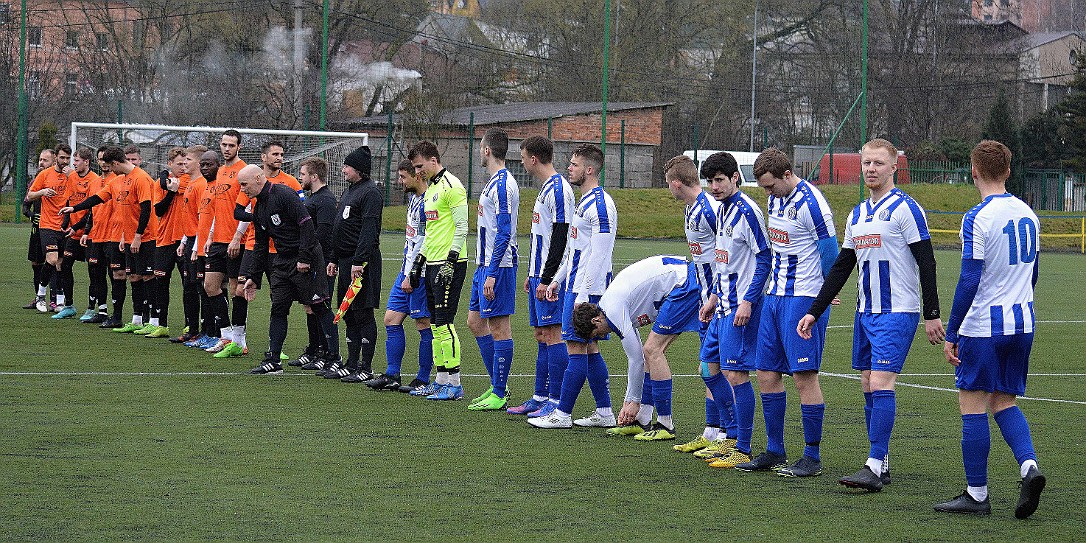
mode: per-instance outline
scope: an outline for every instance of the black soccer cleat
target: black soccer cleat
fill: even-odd
[[[315,360],[315,355],[308,352],[303,352],[299,357],[287,363],[292,367],[303,367],[307,364]]]
[[[424,381],[415,377],[409,384],[402,384],[398,387],[398,391],[402,393],[409,394],[414,390],[419,387],[424,387],[429,384],[428,381]]]
[[[368,387],[376,391],[389,390],[394,391],[398,391],[400,387],[400,376],[395,374],[382,374],[363,383]]]
[[[1039,498],[1046,485],[1046,479],[1036,466],[1032,466],[1020,482],[1020,496],[1015,511],[1015,517],[1019,519],[1025,519],[1032,515],[1036,510],[1039,504]]]
[[[118,328],[124,325],[119,319],[109,318],[101,323],[98,327],[102,329],[112,330],[114,328]]]
[[[988,515],[991,511],[990,501],[987,497],[982,501],[978,501],[971,497],[966,491],[949,501],[933,505],[936,512],[943,512],[967,514],[980,515]]]
[[[822,475],[822,467],[820,461],[805,455],[792,465],[777,470],[777,474],[784,477],[812,477]]]
[[[882,477],[874,474],[868,466],[864,465],[857,473],[839,479],[839,484],[843,485],[850,488],[857,488],[865,490],[869,492],[880,492],[883,488]]]
[[[341,379],[349,376],[354,373],[349,369],[345,367],[339,367],[334,369],[330,368],[326,369],[324,373],[323,378],[328,379]],[[357,381],[360,382],[364,381],[364,379]]]
[[[736,465],[734,469],[747,472],[764,471],[770,471],[782,468],[786,465],[787,460],[785,456],[766,451],[760,454],[750,462],[743,463]]]
[[[342,367],[341,361],[337,360],[332,361],[324,360],[325,363],[323,367],[318,369],[314,374],[319,377],[324,377],[326,373],[333,372],[338,372]]]
[[[326,353],[322,350],[320,350],[311,357],[310,361],[303,365],[301,369],[306,371],[317,370],[323,370],[326,365],[330,363]]]
[[[374,375],[368,371],[362,370],[352,371],[344,368],[339,376],[342,382],[354,384],[360,383],[364,383],[373,379]],[[342,372],[346,372],[346,374],[342,374]]]
[[[99,324],[103,323],[109,319],[109,315],[102,313],[97,313],[85,322],[93,324]]]
[[[278,375],[283,373],[283,369],[282,366],[277,359],[269,359],[268,356],[274,356],[274,353],[266,353],[265,359],[262,364],[251,369],[249,373],[256,375]]]

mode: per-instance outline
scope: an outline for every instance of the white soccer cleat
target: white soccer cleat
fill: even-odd
[[[580,427],[596,427],[611,428],[616,426],[616,420],[612,412],[605,416],[601,415],[597,412],[593,412],[592,414],[586,417],[575,420],[573,424]]]
[[[526,421],[534,427],[547,429],[560,428],[571,428],[573,424],[572,417],[567,415],[561,415],[555,412],[545,417],[531,418]]]

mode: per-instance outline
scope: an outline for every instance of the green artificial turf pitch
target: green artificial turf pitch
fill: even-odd
[[[1037,513],[1026,522],[1013,519],[1018,468],[994,425],[990,476],[993,516],[980,518],[935,514],[930,505],[956,495],[965,486],[960,457],[960,426],[951,368],[919,332],[898,388],[898,416],[891,445],[893,484],[879,494],[856,493],[838,485],[835,480],[860,468],[868,450],[859,385],[850,367],[853,285],[849,283],[832,315],[823,367],[827,409],[822,453],[825,475],[801,480],[712,469],[670,447],[700,433],[704,423],[703,384],[697,374],[697,338],[687,333],[668,354],[676,375],[674,408],[679,440],[654,444],[607,437],[599,430],[539,430],[508,414],[468,412],[466,402],[440,403],[315,378],[290,367],[283,376],[245,376],[267,343],[268,298],[263,291],[249,307],[249,356],[225,361],[159,340],[114,334],[71,320],[58,322],[18,307],[30,300],[29,268],[24,259],[28,229],[0,225],[0,472],[0,538],[7,540],[574,540],[863,540],[1072,540],[1082,537],[1085,477],[1077,467],[1086,439],[1086,385],[1083,381],[1083,255],[1043,253],[1037,299],[1038,328],[1032,359],[1029,398],[1022,401],[1049,484]],[[535,349],[521,295],[514,323],[516,348],[511,389],[517,403],[532,393]],[[481,393],[487,383],[476,346],[466,327],[467,288],[459,320],[468,398]],[[685,254],[684,241],[621,240],[616,243],[615,269],[653,253]],[[622,400],[627,362],[616,340],[601,347],[611,370],[612,399]],[[958,268],[957,253],[938,252],[943,317],[948,313]],[[803,450],[797,397],[790,383],[786,441],[793,458]],[[390,232],[383,237],[385,291],[395,276],[403,237]],[[303,311],[293,310],[286,353],[298,355],[305,341]],[[409,324],[405,377],[416,368],[417,336]],[[85,267],[76,267],[76,300],[85,303]],[[765,442],[760,406],[756,411],[754,446],[759,451]],[[180,288],[174,287],[173,331],[179,332]],[[585,387],[575,414],[592,409],[592,397]],[[383,329],[374,368],[384,369]]]

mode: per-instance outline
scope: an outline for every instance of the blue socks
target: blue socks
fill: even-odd
[[[650,374],[646,372],[644,376],[642,397],[641,400],[641,405],[650,406],[654,406],[653,391],[653,382],[650,377]]]
[[[755,405],[755,395],[752,383],[748,381],[733,387],[736,402],[734,409],[737,428],[737,440],[736,449],[747,454],[751,454],[751,442],[753,430],[753,424]]]
[[[558,409],[567,414],[572,414],[573,409],[580,391],[583,386],[587,376],[588,368],[588,355],[578,354],[573,354],[568,356],[568,363],[561,387],[560,399]]]
[[[513,357],[513,339],[501,340],[493,341],[493,360],[492,365],[494,372],[492,375],[493,389],[494,394],[501,398],[505,398],[507,383]]]
[[[419,370],[416,378],[422,381],[429,383],[431,379],[431,372],[434,364],[433,359],[433,330],[429,327],[419,330],[420,337],[419,358]]]
[[[804,455],[820,462],[820,451],[819,451],[822,434],[825,404],[803,404],[801,407],[801,414],[805,446],[804,451]]]
[[[547,380],[548,376],[549,360],[547,346],[545,343],[537,342],[537,355],[535,373],[535,383],[534,394],[538,397],[547,397],[548,393]]]
[[[863,394],[865,401],[864,411],[865,421],[865,427],[870,433],[870,428],[873,405],[873,397],[871,392],[864,392]]]
[[[968,486],[979,487],[987,486],[987,470],[991,439],[988,419],[986,413],[961,415],[963,427],[961,444],[964,467]]]
[[[610,396],[609,385],[609,373],[605,361],[600,353],[592,353],[587,356],[587,377],[591,391],[595,399],[597,408],[608,408],[612,405]]]
[[[736,424],[733,409],[734,404],[732,387],[725,377],[722,373],[718,373],[708,377],[703,377],[704,382],[712,394],[714,404],[718,411],[718,418],[720,422],[724,426],[726,435],[730,437],[736,435]]]
[[[550,401],[557,403],[560,399],[562,395],[564,377],[570,360],[565,343],[558,343],[547,347],[548,365],[548,375],[549,379],[548,388],[548,394]]]
[[[476,339],[485,368],[493,384],[494,371],[493,364],[494,341],[492,335],[486,335],[484,336],[477,336]]]
[[[784,433],[784,420],[786,404],[786,391],[777,393],[761,393],[762,404],[767,436],[767,452],[785,456]]]
[[[400,375],[402,361],[406,348],[406,343],[404,327],[401,325],[391,325],[386,327],[386,357],[387,363],[386,374]]]
[[[671,378],[664,380],[652,380],[652,387],[654,404],[658,417],[670,417],[672,414],[672,400],[673,382]]]
[[[720,428],[720,413],[716,406],[715,401],[707,397],[705,399],[706,427],[715,428]]]
[[[1028,460],[1038,461],[1034,449],[1028,422],[1018,406],[1013,406],[994,414],[994,418],[1004,439],[1011,449],[1019,466]]]
[[[878,460],[883,460],[888,453],[888,448],[896,413],[896,395],[894,390],[878,390],[870,393],[872,405],[868,430],[870,445],[869,457]]]

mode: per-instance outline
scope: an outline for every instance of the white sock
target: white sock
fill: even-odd
[[[665,416],[657,415],[657,422],[665,427],[670,430],[673,430],[674,428],[672,420],[672,416],[668,415],[669,416]]]
[[[446,371],[438,371],[435,380],[435,384],[442,385],[449,383],[449,373]]]
[[[967,486],[967,492],[974,500],[979,501],[983,501],[987,498],[988,494],[988,489],[987,485],[978,487]]]
[[[570,418],[572,414],[566,413],[558,409],[556,409],[554,413],[555,413],[555,415],[561,418]]]
[[[458,371],[457,373],[450,373],[448,379],[448,383],[452,386],[461,386],[461,375]]]
[[[42,297],[46,296],[48,292],[48,288],[47,284],[46,286],[39,285],[37,291],[37,296]]]
[[[717,440],[720,432],[719,428],[717,428],[706,426],[704,430],[702,435],[706,440],[713,441]]]
[[[244,349],[248,348],[247,347],[246,338],[246,329],[245,325],[241,325],[232,327],[234,336],[233,341],[239,346]]]
[[[883,461],[873,458],[868,458],[865,464],[871,471],[873,473],[877,475],[881,475],[883,470]]]
[[[1037,467],[1039,466],[1035,460],[1029,459],[1022,463],[1020,467],[1021,477],[1024,478],[1027,474],[1030,468]]]
[[[232,326],[221,327],[220,337],[229,341],[233,341],[234,336],[233,331],[234,327]]]
[[[537,402],[544,402],[548,400],[548,398],[544,396],[534,395],[531,398]]]
[[[143,323],[142,319],[142,315],[134,315],[132,319],[132,323],[138,325],[142,325]]]
[[[596,413],[603,417],[614,416],[613,411],[611,407],[605,407],[603,408],[597,408]]]
[[[642,404],[635,418],[640,425],[646,426],[651,423],[654,407],[650,405],[646,405]]]
[[[57,294],[57,305],[60,306],[65,306],[65,295],[61,294]]]
[[[153,317],[151,318],[150,319],[150,324],[154,326],[160,326],[160,319],[157,317]]]

